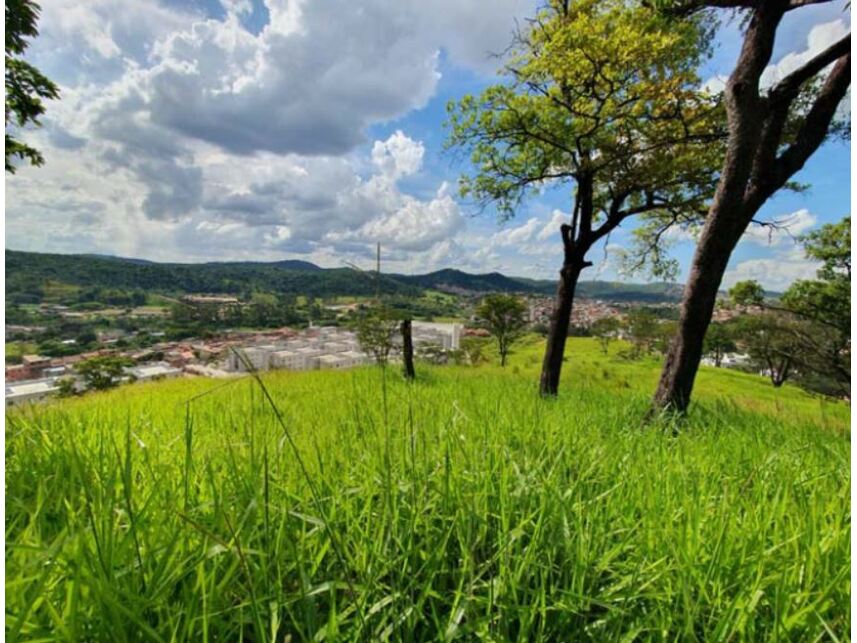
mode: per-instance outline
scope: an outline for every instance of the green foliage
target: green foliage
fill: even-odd
[[[476,315],[481,325],[489,331],[495,339],[497,343],[501,366],[505,367],[511,346],[517,339],[523,335],[527,322],[526,316],[527,310],[526,304],[519,298],[512,295],[495,294],[486,296],[476,309]]]
[[[6,172],[15,173],[14,159],[27,160],[35,166],[43,165],[44,159],[38,150],[20,141],[17,134],[10,134],[10,127],[21,129],[28,125],[40,126],[39,118],[45,111],[43,99],[58,99],[59,93],[57,86],[32,65],[23,60],[22,56],[29,44],[28,39],[38,36],[37,22],[40,6],[32,0],[6,0],[5,7],[5,165]]]
[[[803,371],[815,373],[815,386],[828,393],[835,388],[838,393],[850,396],[851,283],[850,274],[851,255],[850,216],[838,223],[826,225],[802,238],[807,257],[823,262],[815,280],[799,280],[792,284],[781,298],[782,306],[808,324],[809,329],[801,335]]]
[[[665,352],[666,344],[674,327],[673,325],[662,321],[656,312],[650,308],[634,308],[627,314],[624,325],[624,329],[631,344],[631,348],[629,356],[633,359],[638,359],[644,355],[650,355],[653,351]]]
[[[602,356],[596,341],[572,339],[574,355],[562,397],[547,402],[532,393],[542,344],[524,347],[511,358],[521,375],[494,366],[425,368],[425,377],[411,385],[388,375],[384,397],[379,369],[267,374],[262,377],[285,422],[285,431],[254,382],[198,379],[142,384],[6,414],[6,633],[9,640],[350,641],[618,641],[625,640],[774,641],[848,640],[850,615],[850,446],[848,405],[816,399],[788,385],[776,390],[756,376],[703,367],[697,385],[697,401],[679,435],[638,426],[659,371],[654,359],[620,363]]]
[[[399,331],[400,321],[392,311],[383,307],[374,307],[363,312],[354,323],[354,327],[359,345],[364,352],[374,358],[376,364],[383,367],[388,363],[390,354],[395,346],[395,339]]]
[[[456,363],[474,366],[478,366],[488,361],[486,354],[489,341],[487,338],[475,337],[465,337],[460,339],[460,347],[456,356]]]
[[[703,349],[705,355],[709,356],[713,360],[716,367],[720,367],[725,354],[729,352],[735,351],[737,347],[734,338],[734,324],[718,322],[713,322],[709,326],[706,332]]]
[[[57,396],[61,398],[66,398],[74,396],[77,392],[75,386],[75,380],[70,377],[64,377],[59,379],[57,383],[58,387]]]
[[[759,306],[763,304],[765,297],[764,289],[757,281],[753,280],[737,281],[728,292],[730,300],[733,305],[752,306]]]
[[[75,369],[84,381],[87,390],[103,390],[117,386],[120,382],[125,367],[133,365],[133,361],[124,357],[108,355],[94,358],[84,361],[76,365]]]
[[[717,98],[699,90],[698,65],[708,56],[711,33],[703,20],[669,21],[644,5],[616,0],[581,0],[570,3],[552,0],[516,38],[503,71],[507,82],[489,87],[478,96],[469,95],[448,105],[448,147],[467,151],[474,170],[460,180],[460,193],[484,205],[495,205],[501,220],[512,218],[523,201],[530,196],[573,183],[577,191],[575,207],[567,227],[566,255],[576,253],[579,264],[593,243],[606,236],[629,216],[644,215],[648,223],[640,228],[638,249],[626,263],[636,269],[651,264],[662,270],[668,261],[662,257],[663,230],[673,225],[688,226],[697,223],[716,182],[715,171],[722,158],[723,116]]]
[[[289,262],[264,263],[246,262],[203,264],[182,264],[158,263],[103,257],[30,253],[6,250],[6,299],[17,303],[21,298],[37,302],[42,300],[41,292],[47,280],[60,280],[73,286],[96,287],[107,290],[118,289],[128,292],[140,291],[173,295],[188,293],[248,295],[257,292],[279,295],[301,295],[311,299],[343,295],[358,296],[373,296],[376,289],[371,280],[355,277],[355,271],[347,268],[322,270],[299,261],[297,269]],[[381,293],[418,296],[422,289],[402,278],[381,280]]]
[[[802,362],[804,348],[800,338],[808,329],[802,328],[803,323],[779,312],[765,312],[761,314],[749,315],[739,318],[735,325],[740,344],[750,356],[757,368],[765,372],[775,387],[779,387],[792,376],[798,365]]]
[[[591,335],[597,339],[604,355],[608,354],[609,344],[616,339],[621,329],[621,323],[619,319],[615,317],[602,317],[594,322],[590,328]]]

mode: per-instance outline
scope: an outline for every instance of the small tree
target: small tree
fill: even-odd
[[[745,348],[755,366],[764,372],[770,379],[774,387],[781,387],[794,373],[794,368],[801,360],[802,347],[800,337],[802,333],[801,322],[791,319],[787,316],[776,312],[767,311],[761,314],[744,316],[738,325],[740,342]]]
[[[617,337],[621,326],[619,319],[615,317],[604,317],[597,320],[591,325],[590,329],[592,336],[596,337],[601,347],[603,353],[607,356],[609,345]]]
[[[524,303],[518,298],[512,295],[496,294],[485,297],[477,308],[476,315],[484,326],[494,337],[497,343],[501,366],[505,367],[511,344],[522,335],[527,323],[526,317],[527,309]]]
[[[125,367],[133,365],[133,361],[127,358],[119,356],[103,356],[87,360],[77,365],[76,370],[84,381],[87,390],[104,390],[114,387],[119,383]]]
[[[746,280],[744,281],[736,282],[728,292],[730,301],[733,305],[740,306],[761,306],[764,302],[765,295],[762,287],[756,280]]]
[[[29,124],[40,126],[39,117],[46,111],[42,99],[55,99],[60,95],[57,86],[32,65],[21,58],[29,44],[28,39],[38,36],[37,22],[40,6],[31,0],[6,0],[5,11],[5,170],[13,174],[16,168],[13,162],[16,157],[38,166],[43,164],[44,158],[38,150],[22,142],[10,132],[10,128],[22,128]]]
[[[715,367],[721,367],[723,358],[725,354],[735,350],[736,346],[734,341],[731,327],[724,323],[713,323],[708,328],[705,339],[704,352],[713,359]]]
[[[632,359],[639,359],[643,354],[650,355],[658,338],[658,319],[653,311],[643,308],[637,308],[628,313],[625,323],[625,329],[632,344],[631,355]]]
[[[486,361],[485,351],[487,340],[479,337],[467,337],[461,339],[459,348],[456,357],[457,361],[472,366],[477,366]]]
[[[803,333],[803,370],[813,372],[820,381],[827,380],[825,390],[850,397],[851,374],[850,369],[851,300],[850,265],[851,259],[850,216],[838,223],[825,225],[801,239],[808,258],[823,262],[814,280],[799,280],[792,284],[783,295],[781,301],[782,306],[802,320],[812,322],[813,332]]]
[[[57,396],[61,398],[66,398],[74,396],[77,392],[75,386],[75,380],[70,377],[64,377],[59,379],[57,383],[58,388],[57,392]]]
[[[395,344],[394,338],[400,329],[399,322],[385,309],[378,308],[374,310],[368,311],[359,316],[356,322],[356,333],[358,342],[362,350],[368,355],[372,356],[378,366],[385,367]]]

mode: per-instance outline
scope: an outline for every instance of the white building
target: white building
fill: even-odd
[[[270,368],[282,368],[292,370],[301,370],[305,368],[307,356],[290,350],[281,350],[273,353],[270,358],[269,362]]]
[[[182,370],[171,366],[165,362],[158,362],[154,363],[150,363],[128,368],[125,372],[134,378],[138,381],[148,381],[176,377],[182,375]]]
[[[456,323],[438,323],[434,322],[412,321],[412,335],[415,344],[424,343],[431,343],[440,345],[443,349],[450,350],[457,350],[460,346],[460,340],[464,325]]]
[[[59,388],[57,379],[53,378],[45,378],[47,379],[29,380],[24,380],[8,384],[5,391],[5,398],[6,406],[13,406],[22,404],[28,402],[33,402],[50,396],[58,392]]]

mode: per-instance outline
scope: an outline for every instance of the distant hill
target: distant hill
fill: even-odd
[[[424,287],[443,291],[476,293],[483,292],[518,292],[533,294],[554,295],[556,288],[556,282],[551,280],[540,280],[507,276],[497,272],[482,274],[472,274],[454,269],[446,269],[422,275],[411,276],[395,275],[396,279]],[[615,301],[642,301],[655,303],[680,301],[682,286],[678,284],[661,282],[648,284],[644,284],[604,281],[580,281],[577,292],[582,297]]]
[[[375,283],[371,276],[349,268],[322,268],[310,262],[297,260],[270,262],[254,262],[164,263],[102,255],[74,255],[38,253],[5,250],[6,301],[22,303],[41,300],[40,292],[49,281],[87,288],[110,288],[145,291],[176,295],[188,292],[246,294],[256,290],[322,297],[341,296],[368,296],[375,292]],[[427,289],[463,294],[502,292],[553,295],[557,283],[553,281],[512,277],[499,273],[473,274],[454,269],[445,269],[421,275],[384,274],[380,287],[385,294],[416,295]],[[601,281],[582,281],[577,288],[579,296],[613,301],[642,301],[656,303],[679,301],[682,287],[669,283],[635,284]]]

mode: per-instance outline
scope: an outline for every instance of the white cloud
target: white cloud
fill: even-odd
[[[373,163],[378,167],[385,176],[395,179],[416,173],[421,167],[425,149],[421,142],[415,141],[404,135],[402,130],[398,130],[385,141],[375,141],[371,154]]]
[[[560,235],[560,226],[565,223],[569,223],[569,216],[559,210],[554,210],[552,213],[551,218],[538,234],[537,236],[538,240],[544,240]]]
[[[798,247],[794,249],[777,253],[774,257],[756,258],[739,262],[734,267],[727,270],[723,277],[722,288],[728,288],[738,281],[751,280],[759,281],[766,289],[777,291],[784,291],[794,280],[812,278],[820,265],[816,262],[808,261]]]
[[[527,222],[520,226],[502,230],[494,234],[491,239],[490,243],[497,247],[518,246],[533,239],[538,229],[543,226],[543,222],[533,216]]]
[[[793,242],[796,237],[803,234],[815,225],[817,221],[817,217],[804,208],[791,214],[766,220],[770,225],[751,224],[742,238],[742,242],[747,242],[770,247],[780,246],[789,242]]]
[[[790,52],[781,57],[776,63],[770,65],[764,70],[760,79],[760,85],[763,89],[772,87],[776,83],[848,34],[850,30],[845,21],[839,19],[815,25],[811,28],[806,38],[804,50]],[[714,94],[720,93],[725,89],[728,76],[719,74],[710,78],[703,83],[702,88]]]
[[[848,34],[850,30],[843,20],[836,20],[822,24],[816,25],[809,31],[805,50],[795,52],[791,52],[782,57],[777,63],[769,66],[765,70],[760,81],[762,87],[770,87],[776,83]]]
[[[425,146],[400,131],[374,144],[368,158],[355,153],[370,126],[396,119],[425,104],[437,89],[441,48],[451,63],[486,71],[487,53],[503,49],[514,26],[513,16],[531,13],[532,0],[501,0],[488,11],[477,0],[448,0],[441,6],[421,2],[265,0],[269,22],[250,31],[243,23],[260,8],[247,0],[220,0],[226,17],[217,18],[144,0],[57,0],[45,4],[40,35],[29,50],[34,61],[62,85],[62,100],[50,103],[43,130],[31,135],[49,161],[42,169],[23,168],[7,180],[10,245],[37,249],[95,251],[168,258],[194,257],[211,259],[295,252],[324,258],[331,252],[360,252],[379,239],[392,252],[441,253],[440,244],[465,227],[457,203],[440,179],[433,195],[418,197],[404,193],[396,182],[421,171]]]

